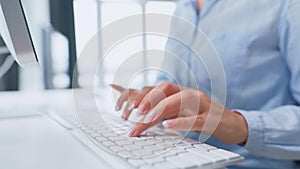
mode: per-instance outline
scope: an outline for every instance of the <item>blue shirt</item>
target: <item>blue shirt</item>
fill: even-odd
[[[276,169],[297,168],[295,161],[300,159],[300,33],[300,0],[207,0],[198,14],[195,0],[185,0],[179,2],[174,15],[188,21],[203,32],[213,44],[221,59],[225,73],[227,94],[225,106],[238,111],[245,117],[249,130],[248,140],[244,146],[225,144],[212,137],[208,143],[243,155],[247,160],[234,167],[241,168],[268,168]],[[209,95],[211,94],[210,83],[205,67],[201,62],[193,61],[193,55],[189,48],[197,42],[197,31],[191,28],[187,28],[173,21],[171,27],[174,33],[184,38],[188,46],[181,45],[173,39],[169,38],[165,51],[175,54],[180,60],[169,58],[164,60],[164,67],[181,85],[193,87],[190,83],[190,78],[179,62],[184,62],[193,73],[198,87]],[[161,80],[175,81],[166,76],[161,76]]]

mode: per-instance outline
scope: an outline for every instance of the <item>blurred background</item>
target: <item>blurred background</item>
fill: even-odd
[[[16,65],[16,63],[11,64],[5,59],[9,54],[5,49],[5,45],[0,37],[0,63],[7,71],[0,80],[0,91],[27,91],[57,89],[67,89],[73,86],[78,87],[90,87],[86,83],[86,79],[94,76],[93,72],[89,72],[89,65],[81,65],[78,71],[78,75],[73,76],[73,70],[77,59],[90,38],[93,37],[98,30],[119,19],[129,15],[151,13],[172,14],[175,9],[176,0],[38,0],[22,0],[25,11],[39,58],[40,65],[30,67],[22,68]],[[114,66],[137,51],[141,51],[147,49],[156,49],[163,50],[167,39],[164,37],[158,37],[154,36],[140,36],[126,40],[120,44],[112,51],[107,55],[108,59],[103,63],[104,65],[102,74],[99,78],[99,85],[103,86],[112,82],[115,70]],[[151,73],[147,73],[136,80],[139,84],[148,84],[156,78]],[[141,21],[137,21],[137,25],[142,31],[147,29],[147,17],[141,17]],[[137,65],[146,66],[150,60],[146,58],[147,53],[143,53]],[[128,71],[123,71],[124,76],[130,72],[130,68]],[[101,40],[102,44],[106,42],[103,37]],[[100,53],[98,58],[94,60],[101,59]],[[155,61],[160,63],[162,59]],[[101,46],[99,48],[101,54]]]

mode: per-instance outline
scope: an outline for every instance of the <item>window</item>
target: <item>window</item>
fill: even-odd
[[[125,17],[137,14],[150,13],[167,14],[171,15],[175,8],[175,1],[146,1],[146,3],[138,1],[119,1],[105,0],[101,1],[89,0],[74,0],[75,16],[75,26],[77,46],[77,53],[79,55],[90,38],[91,38],[96,34],[98,26],[99,27],[103,28],[113,22]],[[99,84],[104,86],[112,82],[115,77],[117,69],[123,66],[123,71],[118,73],[119,81],[122,85],[126,85],[126,81],[131,77],[135,70],[142,68],[152,62],[160,62],[163,60],[152,60],[147,57],[146,58],[147,52],[140,52],[146,49],[155,49],[162,50],[164,49],[167,38],[153,35],[142,36],[131,37],[123,41],[117,45],[105,56],[103,64],[103,71],[99,78]],[[90,84],[86,84],[88,78],[94,78],[94,75],[89,70],[89,65],[81,65],[79,71],[79,84],[83,87],[91,87]],[[133,82],[132,87],[139,87],[138,84],[151,84],[155,77],[155,73],[148,72],[148,73],[137,75],[132,82]],[[143,20],[144,18],[142,17],[137,20],[134,26],[142,31],[147,28],[147,24],[152,21]],[[134,62],[130,62],[130,58],[136,53]],[[102,39],[102,43],[105,43],[107,36],[103,35]],[[100,59],[100,57],[94,59],[96,60]]]

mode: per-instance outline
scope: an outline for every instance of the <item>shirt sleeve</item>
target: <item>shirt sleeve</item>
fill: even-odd
[[[300,101],[300,12],[300,0],[288,0],[283,8],[279,28],[279,36],[280,42],[279,46],[285,61],[290,71],[290,91],[295,100],[298,102],[298,105],[288,105],[280,107],[267,111],[250,111],[238,110],[245,118],[248,124],[249,133],[247,142],[244,146],[247,150],[254,154],[276,159],[296,160],[300,160],[300,109],[299,105]]]

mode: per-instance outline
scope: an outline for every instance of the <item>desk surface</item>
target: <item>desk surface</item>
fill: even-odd
[[[36,114],[37,110],[42,110],[46,103],[49,104],[61,104],[60,108],[71,103],[72,91],[53,91],[51,92],[28,93],[8,92],[0,93],[0,164],[0,168],[11,169],[33,169],[37,168],[50,169],[56,168],[67,169],[87,168],[91,169],[102,168],[104,163],[98,156],[84,146],[62,127],[50,119],[42,115]]]

